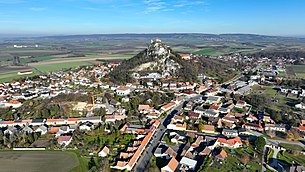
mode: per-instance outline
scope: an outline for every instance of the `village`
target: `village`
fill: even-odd
[[[229,166],[236,170],[247,168],[254,171],[259,171],[263,168],[271,169],[304,168],[304,159],[295,157],[292,164],[281,164],[276,158],[289,159],[292,151],[298,157],[304,156],[304,149],[298,150],[288,150],[287,145],[304,146],[299,140],[304,139],[305,130],[304,105],[305,89],[300,87],[291,88],[276,85],[277,81],[284,79],[276,74],[284,70],[284,64],[271,65],[269,60],[264,59],[252,67],[246,62],[240,74],[228,81],[222,82],[212,77],[201,75],[202,81],[197,83],[184,82],[167,79],[146,78],[137,83],[129,83],[122,85],[114,84],[108,81],[107,74],[120,64],[113,62],[52,73],[22,80],[0,84],[0,109],[9,109],[6,114],[0,114],[4,120],[0,120],[1,133],[4,137],[3,144],[5,149],[26,150],[42,150],[55,149],[68,150],[82,149],[84,155],[97,156],[110,159],[109,166],[115,170],[140,171],[147,165],[156,164],[161,171],[193,171],[222,169]],[[84,95],[88,98],[83,101],[74,100],[71,104],[72,113],[60,115],[49,112],[50,118],[42,116],[34,118],[30,107],[26,113],[20,116],[20,109],[25,109],[36,100],[52,100],[58,96],[70,94]],[[275,119],[268,111],[262,110],[254,98],[246,99],[252,92],[263,93],[265,90],[274,94],[272,106],[288,97],[297,101],[291,108],[295,110],[289,120],[293,118],[294,122]],[[194,56],[187,54],[181,54],[183,60],[193,60]],[[277,155],[269,153],[278,150],[283,151]],[[80,144],[81,136],[87,139]],[[19,134],[26,142],[18,140]],[[269,161],[270,156],[276,157]],[[125,138],[119,138],[122,134]],[[290,153],[285,154],[284,150]]]

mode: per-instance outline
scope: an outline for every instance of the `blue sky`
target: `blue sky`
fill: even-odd
[[[189,32],[196,33],[252,33],[256,34],[292,36],[300,35],[305,36],[305,0],[0,0],[0,34],[91,34],[114,33],[185,33]]]

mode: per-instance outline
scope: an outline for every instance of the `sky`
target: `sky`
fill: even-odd
[[[61,35],[84,34],[131,33],[209,33],[213,34],[230,33],[240,33],[269,35],[290,36],[305,36],[305,0],[0,0],[0,35],[12,35],[16,34],[25,35]]]

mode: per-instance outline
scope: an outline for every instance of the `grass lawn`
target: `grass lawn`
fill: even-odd
[[[294,155],[285,151],[281,151],[280,153],[279,151],[277,158],[283,162],[289,165],[289,164],[293,164],[293,162],[301,165],[305,165],[305,156],[301,155],[302,154],[298,155]]]
[[[253,157],[254,153],[256,154],[252,146],[248,145],[250,146],[248,146],[244,148],[234,149],[235,153],[229,153],[229,151],[227,150],[225,151],[229,154],[228,155],[227,159],[220,164],[219,162],[214,161],[214,163],[209,168],[207,171],[214,171],[218,172],[229,171],[242,171],[243,169],[247,169],[251,171],[260,171],[261,169],[261,165],[259,165],[260,160],[261,161],[260,157],[256,158]],[[250,161],[245,165],[241,162],[239,157],[243,157],[244,156],[248,156],[250,159]]]
[[[293,70],[296,75],[301,78],[305,78],[305,65],[291,65],[290,68],[291,66]]]
[[[301,78],[305,79],[305,73],[296,73],[296,75],[300,78]],[[305,70],[305,69],[304,68],[304,70]]]
[[[261,166],[259,165],[254,161],[250,161],[247,165],[243,165],[238,158],[232,155],[228,155],[227,159],[220,164],[220,162],[213,161],[215,162],[209,167],[207,171],[219,172],[230,171],[241,171],[245,169],[249,169],[251,171],[259,171],[261,170]]]
[[[61,69],[75,68],[79,66],[85,66],[92,65],[91,63],[87,62],[66,62],[68,63],[52,64],[47,64],[39,65],[35,66],[35,68],[42,72],[47,72],[45,73],[56,71],[63,70]]]
[[[267,156],[267,164],[269,164],[272,160],[274,152],[274,150],[270,148],[269,148]]]
[[[275,96],[273,95],[275,95],[277,91],[270,87],[264,87],[266,88],[264,92],[269,95]]]
[[[58,58],[60,57],[52,56],[38,56],[40,57],[29,58],[25,58],[20,60],[22,64],[23,63],[29,63],[33,61],[42,61],[54,59]]]
[[[283,147],[289,150],[303,151],[304,149],[304,148],[298,145],[289,144],[281,143],[280,142],[279,146]]]
[[[67,172],[80,165],[78,158],[76,154],[72,152],[50,151],[0,151],[0,167],[1,165],[0,171],[3,172],[11,171],[38,172],[51,172],[55,171],[60,172]]]
[[[213,49],[201,49],[203,50],[195,51],[194,54],[196,54],[211,55],[212,55],[216,54],[217,50]]]
[[[284,72],[279,72],[278,76],[285,77],[286,77],[286,72],[282,71]]]
[[[86,54],[86,57],[93,58],[107,58],[122,59],[127,59],[132,57],[136,54],[108,54],[110,55],[106,54],[108,55],[104,54]]]
[[[70,170],[70,172],[80,172],[87,171],[88,169],[88,163],[90,160],[89,158],[85,158],[81,156],[79,151],[72,151],[70,152],[74,152],[77,156],[79,162],[79,166],[76,167]]]
[[[17,71],[9,72],[1,73],[0,76],[0,83],[7,82],[9,82],[15,79],[29,77],[29,76],[33,76],[39,74],[39,72],[35,70],[33,70],[33,73],[28,75],[20,75],[16,74],[19,72]]]

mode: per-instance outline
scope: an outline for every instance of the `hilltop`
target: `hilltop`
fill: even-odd
[[[121,65],[116,68],[110,73],[110,77],[112,81],[117,82],[129,82],[140,79],[151,79],[155,80],[157,79],[172,78],[176,78],[185,81],[196,81],[197,79],[198,72],[196,68],[192,68],[191,62],[182,60],[181,56],[177,53],[173,51],[170,47],[163,43],[160,39],[156,39],[149,44],[147,48],[131,58],[122,62]]]

